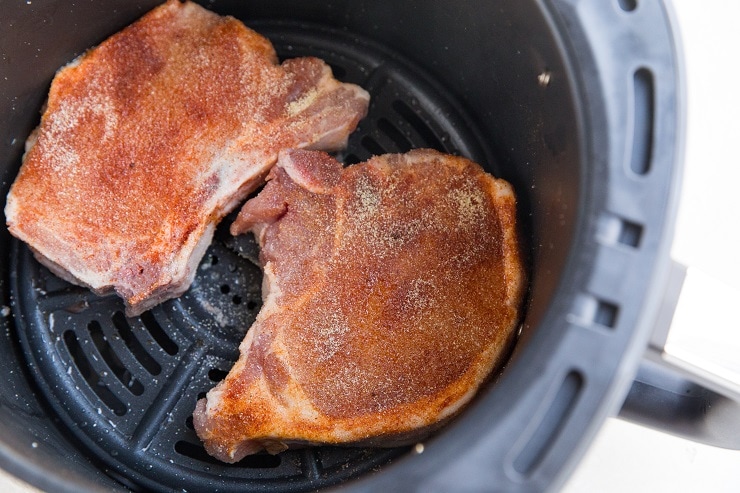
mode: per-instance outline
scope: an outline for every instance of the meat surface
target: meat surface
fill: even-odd
[[[325,63],[315,58],[292,59],[279,64],[271,42],[233,18],[219,16],[195,4],[170,0],[60,70],[54,78],[40,125],[29,139],[22,167],[9,194],[5,211],[10,232],[28,244],[39,260],[63,278],[88,287],[101,294],[114,290],[126,301],[128,315],[136,315],[162,301],[183,293],[192,281],[198,263],[211,240],[216,223],[261,184],[283,148],[339,149],[346,145],[347,136],[366,113],[369,95],[356,85],[338,83]]]
[[[382,155],[346,168],[324,152],[292,150],[282,151],[263,191],[246,203],[232,226],[232,234],[254,232],[261,247],[260,259],[264,269],[263,306],[240,347],[240,358],[225,379],[196,404],[194,425],[208,452],[222,461],[233,462],[261,450],[276,453],[294,444],[352,444],[394,446],[419,440],[460,411],[505,356],[518,328],[525,281],[515,222],[515,196],[509,184],[484,172],[480,166],[466,159],[428,150],[415,150],[403,155]]]

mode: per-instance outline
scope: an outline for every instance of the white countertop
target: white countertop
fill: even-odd
[[[740,303],[740,263],[737,259],[740,243],[740,159],[736,150],[740,141],[740,98],[739,35],[736,28],[740,15],[740,0],[672,0],[682,33],[688,83],[688,114],[685,173],[673,253],[674,259],[690,267],[667,347],[670,352],[697,363],[712,367],[740,383],[740,322],[732,309]],[[715,493],[740,491],[740,452],[709,447],[647,429],[616,419],[609,419],[570,479],[562,490],[566,493],[652,492],[657,491],[685,492],[708,491]],[[0,472],[0,491],[8,493],[31,492],[32,488]]]

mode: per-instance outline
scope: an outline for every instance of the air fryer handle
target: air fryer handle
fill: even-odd
[[[656,330],[640,365],[635,379],[619,413],[618,417],[643,425],[698,442],[729,449],[740,449],[740,386],[680,359],[673,357],[664,350],[671,319],[686,276],[686,268],[674,262],[662,313],[658,318]]]

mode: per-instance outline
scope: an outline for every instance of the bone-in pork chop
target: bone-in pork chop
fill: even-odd
[[[5,212],[10,232],[30,245],[39,260],[64,278],[102,293],[114,290],[125,299],[128,315],[136,315],[163,300],[181,294],[191,283],[198,263],[211,239],[215,224],[262,182],[281,148],[307,148],[335,150],[346,145],[347,137],[367,111],[369,95],[356,85],[338,83],[325,63],[315,58],[292,59],[279,64],[271,42],[231,17],[221,17],[190,2],[168,1],[59,71],[54,79],[40,125],[28,141],[23,165],[10,193]]]
[[[240,358],[225,379],[196,404],[194,425],[209,454],[229,463],[263,449],[273,453],[295,444],[355,444],[393,446],[419,439],[457,413],[501,361],[515,335],[525,283],[515,224],[515,197],[509,184],[488,174],[471,161],[430,150],[415,150],[403,155],[383,155],[346,168],[325,153],[313,151],[283,151],[263,190],[246,203],[232,227],[232,233],[254,232],[259,241],[264,272],[263,307],[240,347]]]

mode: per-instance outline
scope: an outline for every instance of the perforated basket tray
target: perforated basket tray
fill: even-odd
[[[256,490],[307,491],[337,483],[375,469],[406,452],[406,448],[384,449],[317,447],[286,451],[278,455],[258,454],[228,466],[207,455],[193,429],[191,414],[197,401],[224,376],[238,356],[238,345],[261,307],[261,272],[257,264],[257,248],[251,236],[234,238],[227,232],[232,217],[223,220],[188,292],[136,318],[124,317],[122,301],[115,296],[99,297],[85,289],[65,283],[37,263],[26,246],[15,240],[11,254],[11,277],[21,345],[35,381],[64,428],[73,435],[87,453],[102,460],[108,472],[131,489],[203,491],[235,491]],[[483,146],[473,126],[456,103],[411,63],[365,39],[312,25],[262,21],[252,26],[272,40],[281,58],[313,55],[328,61],[338,79],[359,84],[372,93],[369,114],[351,136],[348,149],[337,157],[350,164],[365,160],[372,155],[426,147],[467,156],[491,168],[491,153]]]

